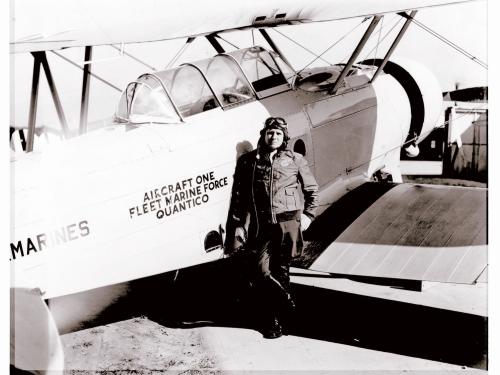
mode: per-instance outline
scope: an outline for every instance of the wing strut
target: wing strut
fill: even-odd
[[[33,149],[34,137],[36,118],[38,99],[39,80],[40,74],[40,65],[41,63],[38,57],[38,53],[31,53],[34,57],[34,62],[32,83],[30,105],[29,117],[28,126],[28,138],[26,148],[26,152],[31,152]]]
[[[68,128],[67,122],[64,114],[57,90],[51,72],[46,56],[44,51],[40,56],[41,62],[44,69],[47,80],[56,109],[61,125],[63,131],[66,138],[67,138],[69,133]]]
[[[282,59],[292,70],[294,70],[292,66],[285,56],[281,51],[274,41],[269,35],[265,29],[260,28],[259,31],[267,42],[271,47]]]
[[[371,80],[371,83],[373,83],[385,66],[390,57],[404,35],[410,24],[418,11],[414,10],[409,15],[405,13],[398,13],[403,17],[407,18],[405,22],[397,36],[386,54],[384,58]]]
[[[214,48],[218,54],[223,53],[225,53],[225,51],[223,47],[221,45],[216,39],[217,34],[208,34],[210,35],[206,35],[206,38]]]
[[[365,45],[380,20],[383,16],[375,15],[372,20],[365,33],[355,49],[351,56],[331,90],[328,91],[330,95],[334,94],[338,89],[344,80],[344,79],[355,61]]]
[[[190,44],[194,41],[195,37],[189,37],[186,42],[182,47],[167,65],[164,69],[168,69],[173,66],[173,65],[186,49]]]
[[[30,109],[28,125],[28,137],[26,149],[27,153],[33,151],[34,138],[36,121],[36,116],[38,100],[38,95],[40,72],[40,66],[42,64],[45,74],[58,116],[65,138],[69,135],[67,122],[62,107],[59,97],[46,56],[46,52],[33,52],[34,62],[32,86],[31,94]]]
[[[99,76],[95,74],[90,72],[89,74],[93,77],[112,88],[121,93],[123,90],[107,81]],[[82,66],[69,59],[63,55],[55,51],[51,51],[53,54],[59,57],[74,66],[80,69],[81,70],[83,70]]]
[[[89,63],[84,65],[83,72],[82,92],[81,103],[80,119],[79,134],[83,134],[87,132],[88,107],[89,105],[89,94],[91,67],[91,63]],[[92,46],[85,46],[85,53],[84,62],[91,61],[92,57]]]

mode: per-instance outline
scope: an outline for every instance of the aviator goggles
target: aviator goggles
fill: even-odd
[[[272,126],[278,126],[282,128],[287,128],[287,124],[285,120],[283,118],[279,117],[269,117],[265,122],[265,126],[266,128]]]

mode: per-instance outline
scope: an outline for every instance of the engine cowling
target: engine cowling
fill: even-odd
[[[442,96],[440,86],[434,74],[421,64],[415,61],[404,59],[395,59],[386,64],[381,75],[372,83],[377,99],[377,123],[370,166],[368,170],[368,175],[372,175],[379,171],[391,175],[394,182],[402,182],[400,166],[400,158],[401,150],[411,157],[417,156],[419,152],[418,145],[436,126],[442,110]],[[367,66],[380,66],[382,59],[364,60],[360,64]],[[373,76],[375,69],[366,69],[368,76]]]
[[[392,76],[401,86],[404,90],[408,99],[410,105],[411,117],[410,125],[406,136],[404,148],[409,156],[418,156],[418,144],[436,127],[442,108],[442,90],[435,76],[427,67],[416,61],[408,59],[398,58],[387,62],[383,69],[383,72]],[[361,64],[380,66],[382,59],[374,59],[361,62]]]

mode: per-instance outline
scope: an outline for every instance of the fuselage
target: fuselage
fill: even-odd
[[[245,78],[248,87],[234,85],[239,91],[228,94],[225,87],[217,87],[218,70],[208,74],[215,60],[201,63],[195,68],[208,67],[204,76],[210,87],[201,97],[205,102],[183,100],[197,89],[190,86],[187,94],[175,89],[174,79],[184,73],[182,69],[162,75],[173,103],[167,121],[161,121],[146,121],[142,107],[138,123],[132,123],[131,103],[127,102],[117,121],[104,128],[54,146],[42,153],[28,154],[14,162],[14,218],[9,256],[13,272],[13,287],[40,288],[46,298],[52,298],[161,273],[219,259],[223,256],[222,246],[235,162],[240,155],[255,148],[264,120],[269,116],[285,117],[289,125],[290,148],[306,156],[320,186],[320,212],[351,189],[370,179],[375,172],[386,169],[397,178],[400,149],[408,134],[412,115],[409,99],[400,83],[389,74],[381,75],[373,84],[369,81],[373,70],[360,66],[345,78],[345,83],[334,95],[326,88],[342,67],[313,70],[301,77],[288,76],[274,59],[263,49],[249,51],[277,65],[270,77],[250,78],[249,67],[242,66],[239,78]],[[146,76],[141,85],[150,89],[154,80]],[[124,92],[125,101],[131,91],[139,92],[139,83]],[[249,57],[245,49],[238,56]],[[158,111],[153,114],[158,118],[164,115]]]

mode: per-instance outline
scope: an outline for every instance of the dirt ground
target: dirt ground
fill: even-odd
[[[360,342],[349,345],[297,336],[287,336],[274,340],[266,340],[256,331],[238,328],[205,326],[189,328],[168,328],[146,318],[141,317],[61,336],[65,353],[66,374],[247,374],[324,374],[369,375],[394,374],[437,375],[446,372],[447,375],[486,374],[485,370],[364,348],[356,346]]]
[[[266,340],[251,322],[256,307],[236,300],[229,282],[222,263],[186,270],[178,276],[176,287],[166,290],[167,276],[156,276],[128,286],[129,293],[98,318],[86,326],[69,331],[61,336],[65,355],[65,366],[69,374],[288,374],[346,374],[350,375],[415,374],[485,374],[485,320],[481,317],[337,291],[297,284],[292,285],[297,302],[296,318],[290,335],[273,340]]]
[[[208,352],[204,346],[199,332],[194,330],[167,328],[144,317],[141,317],[81,331],[75,334],[68,334],[61,336],[65,353],[65,366],[70,374],[99,374],[103,373],[122,374],[139,373],[137,374],[174,373],[198,374],[215,373],[216,360],[213,354]]]

